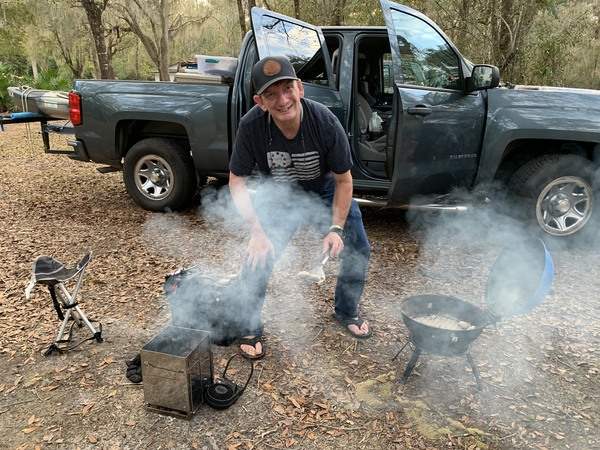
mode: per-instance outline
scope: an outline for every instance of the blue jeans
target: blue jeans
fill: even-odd
[[[335,183],[332,179],[327,187],[320,195],[320,203],[328,209],[328,219],[320,218],[316,215],[303,216],[301,220],[294,220],[293,204],[277,205],[276,214],[270,213],[265,214],[261,205],[273,205],[274,199],[270,197],[264,201],[255,201],[255,209],[264,231],[274,245],[276,257],[268,260],[264,268],[258,268],[254,271],[244,263],[240,278],[246,296],[244,320],[241,335],[261,335],[263,329],[262,312],[266,291],[274,265],[300,226],[308,223],[314,225],[326,234],[331,223],[331,209],[334,193]],[[364,289],[367,268],[371,251],[362,220],[362,215],[357,202],[353,199],[344,227],[346,234],[344,241],[344,249],[340,255],[341,261],[334,297],[334,309],[337,316],[343,319],[358,317],[357,308]]]

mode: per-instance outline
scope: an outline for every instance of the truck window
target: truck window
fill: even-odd
[[[390,105],[392,101],[392,97],[394,85],[393,73],[389,39],[388,35],[372,35],[362,34],[358,40],[356,51],[357,58],[356,63],[357,77],[356,82],[357,92],[372,106]]]
[[[418,18],[396,10],[392,10],[392,15],[399,48],[402,71],[402,84],[448,89],[462,89],[458,57],[440,34],[433,28]]]
[[[287,57],[294,67],[298,76],[304,83],[328,86],[329,82],[319,36],[315,30],[304,27],[296,23],[289,22],[276,17],[262,16],[261,28],[264,34],[266,46],[270,55],[282,55]]]

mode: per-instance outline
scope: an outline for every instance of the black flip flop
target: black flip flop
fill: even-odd
[[[360,317],[344,319],[336,315],[334,315],[335,320],[342,326],[345,331],[353,337],[357,339],[369,339],[372,335],[372,330],[370,326],[368,333],[363,335],[354,333],[349,329],[349,325],[353,324],[360,328],[364,322]]]
[[[255,347],[256,343],[260,342],[262,350],[260,354],[254,355],[250,355],[244,352],[240,347],[239,351],[241,355],[248,359],[255,360],[260,359],[264,357],[266,348],[264,343],[262,340],[262,335],[258,335],[251,338],[245,338],[243,337],[238,339],[238,343],[241,347],[241,345],[247,345]]]

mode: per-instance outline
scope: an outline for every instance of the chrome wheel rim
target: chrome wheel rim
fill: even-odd
[[[137,162],[134,169],[135,181],[137,189],[146,197],[153,200],[161,200],[167,197],[170,193],[173,185],[172,171],[168,163],[162,158],[156,155],[146,155]]]
[[[569,176],[555,179],[541,192],[536,203],[536,219],[541,228],[550,235],[563,236],[572,234],[583,228],[590,219],[593,209],[593,197],[592,190],[588,183],[577,177]]]

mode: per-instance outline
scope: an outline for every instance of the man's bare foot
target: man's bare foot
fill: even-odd
[[[350,324],[348,327],[349,331],[354,334],[362,336],[369,334],[369,327],[367,323],[365,322],[364,321],[360,327],[354,324]]]
[[[250,359],[259,359],[263,357],[265,353],[264,348],[262,341],[262,336],[246,336],[239,339],[240,349],[242,355]]]

